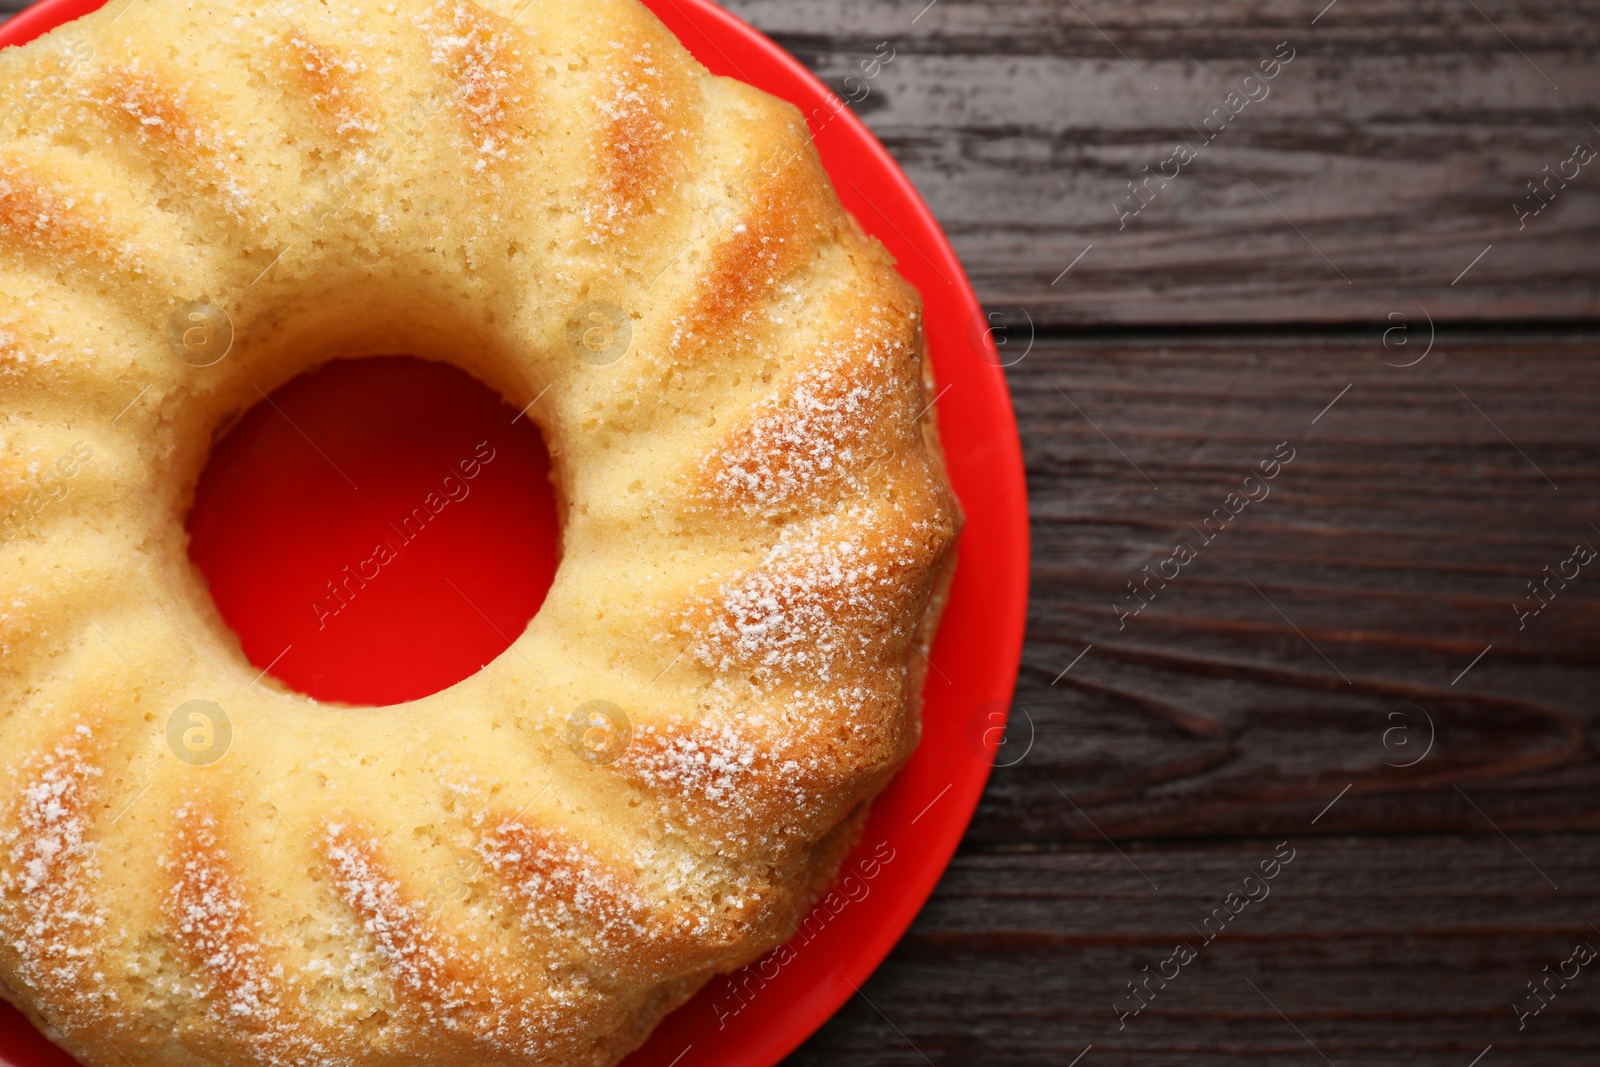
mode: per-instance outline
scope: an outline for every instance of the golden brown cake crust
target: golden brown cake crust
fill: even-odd
[[[635,0],[390,0],[372,5],[131,0],[0,54],[0,165],[0,898],[0,993],[91,1067],[614,1064],[711,976],[741,966],[781,943],[841,861],[871,801],[915,747],[925,663],[950,573],[959,518],[939,453],[917,296],[840,206],[795,109],[739,83],[709,76]],[[536,419],[551,448],[563,521],[562,562],[542,610],[510,650],[473,677],[426,699],[384,709],[329,707],[283,689],[247,662],[188,561],[182,522],[212,439],[267,391],[321,361],[400,351],[463,365]]]

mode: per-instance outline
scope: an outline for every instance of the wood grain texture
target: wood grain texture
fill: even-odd
[[[791,1067],[844,1064],[883,1067],[982,1063],[991,1067],[1068,1066],[1091,1045],[1076,1067],[1230,1067],[1241,1064],[1359,1067],[1467,1067],[1491,1044],[1480,1065],[1593,1065],[1600,1026],[1600,964],[1591,963],[1520,1030],[1512,1004],[1533,1002],[1525,984],[1566,960],[1580,941],[1600,949],[1600,936],[1589,924],[1600,910],[1593,888],[1600,877],[1600,850],[1592,837],[1552,836],[1522,842],[1564,886],[1556,893],[1504,840],[1305,838],[1290,835],[1262,840],[1125,847],[1126,859],[1104,848],[966,852],[956,859],[938,892],[878,976],[790,1061]],[[1286,839],[1295,857],[1208,944],[1196,928]],[[1196,954],[1164,988],[1152,980],[1149,1007],[1120,1021],[1116,1008],[1136,1004],[1126,984],[1162,967],[1181,943]]]
[[[1464,3],[1457,0],[1340,0],[1312,25],[1327,0],[1128,4],[1105,0],[955,0],[861,3],[844,0],[733,0],[728,6],[777,38],[848,97],[846,81],[884,40],[897,50],[856,108],[907,170],[950,233],[985,303],[1026,306],[1039,323],[1369,322],[1419,300],[1440,320],[1595,316],[1600,304],[1600,171],[1590,165],[1521,230],[1513,205],[1582,141],[1600,149],[1599,11],[1570,0]],[[1114,203],[1132,200],[1127,183],[1157,170],[1179,141],[1199,152],[1122,230]],[[1293,61],[1205,140],[1195,129],[1287,41]],[[1495,247],[1454,287],[1449,283],[1491,243]],[[1094,247],[1057,285],[1051,283],[1090,244]]]
[[[1353,793],[1319,825],[1322,832],[1483,832],[1488,829],[1447,783],[1461,782],[1509,828],[1591,829],[1600,824],[1600,777],[1587,740],[1599,724],[1600,560],[1548,591],[1550,606],[1523,620],[1514,605],[1538,605],[1528,587],[1586,543],[1600,550],[1600,434],[1596,433],[1600,338],[1557,335],[1470,341],[1442,333],[1423,362],[1403,369],[1384,364],[1422,355],[1426,326],[1409,347],[1385,349],[1379,337],[1300,337],[1040,343],[1011,373],[1028,462],[1034,521],[1033,605],[1018,697],[1037,727],[1030,758],[997,778],[972,833],[984,843],[1083,836],[1084,823],[1051,797],[1059,784],[1112,836],[1156,837],[1291,832],[1348,783]],[[1407,771],[1389,767],[1420,755],[1430,716],[1438,739],[1431,756]],[[1266,481],[1258,465],[1288,450],[1294,458]],[[1184,566],[1168,563],[1181,543],[1197,554]],[[1058,674],[1090,643],[1095,648],[1058,681]]]

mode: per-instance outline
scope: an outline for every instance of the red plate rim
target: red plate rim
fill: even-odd
[[[866,981],[915,918],[949,863],[981,796],[1001,735],[997,727],[1012,698],[1026,622],[1029,569],[1029,525],[1022,451],[1007,386],[985,316],[953,249],[921,197],[884,147],[845,103],[776,43],[709,0],[644,0],[707,68],[786,99],[805,112],[822,158],[847,209],[896,256],[901,271],[923,295],[930,358],[941,389],[938,408],[950,478],[966,514],[956,574],[925,690],[923,741],[912,758],[875,803],[860,845],[846,860],[839,878],[789,944],[741,971],[718,979],[662,1023],[624,1067],[772,1067],[821,1026]],[[43,0],[0,27],[0,47],[21,44],[104,5],[105,0]],[[6,1025],[0,1036],[0,1060],[24,1067],[47,1067],[53,1062],[36,1035]],[[869,67],[857,74],[870,93]]]

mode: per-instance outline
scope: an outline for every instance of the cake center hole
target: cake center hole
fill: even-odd
[[[294,690],[323,701],[372,706],[389,705],[433,694],[479,671],[520,637],[546,597],[557,564],[559,531],[548,453],[537,427],[475,378],[454,367],[405,355],[334,361],[291,381],[245,413],[211,451],[189,517],[190,551],[225,622],[235,631],[250,662]]]

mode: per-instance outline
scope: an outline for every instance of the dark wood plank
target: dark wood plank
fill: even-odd
[[[1556,892],[1506,841],[1310,839],[1289,834],[1294,858],[1233,917],[1207,943],[1195,930],[1284,839],[1126,848],[1125,858],[1105,846],[1015,853],[960,854],[930,903],[880,971],[840,1013],[788,1061],[793,1065],[987,1064],[991,1067],[1068,1066],[1092,1044],[1077,1067],[1231,1067],[1235,1064],[1466,1067],[1491,1043],[1482,1065],[1591,1065],[1600,1028],[1600,960],[1589,964],[1519,1031],[1512,1003],[1532,1004],[1526,983],[1567,959],[1580,941],[1599,949],[1600,842],[1588,835],[1526,841],[1563,888]],[[1197,954],[1140,1014],[1120,1021],[1113,1005],[1134,1006],[1126,984],[1161,965],[1182,942]]]
[[[1600,169],[1590,165],[1521,231],[1512,206],[1583,140],[1600,149],[1599,9],[1562,0],[1467,4],[1451,0],[1341,0],[1312,25],[1327,0],[1268,0],[1209,4],[958,0],[858,3],[841,0],[730,0],[730,8],[769,32],[845,95],[869,94],[856,106],[917,183],[952,237],[986,304],[1020,304],[1045,323],[1373,321],[1421,302],[1438,320],[1595,316],[1600,310]],[[1193,129],[1286,40],[1296,56],[1287,66],[1207,142]],[[1124,230],[1113,205],[1182,141],[1201,151]],[[844,83],[887,40],[897,57],[869,82]],[[1449,283],[1492,243],[1494,248],[1454,287]],[[1057,285],[1051,283],[1090,244],[1094,247]]]
[[[1587,543],[1600,550],[1600,444],[1593,398],[1600,393],[1600,338],[1526,337],[1471,341],[1441,333],[1428,357],[1409,369],[1384,365],[1422,356],[1426,326],[1407,348],[1378,339],[1243,335],[1234,339],[1041,342],[1010,373],[1022,425],[1034,514],[1033,606],[1017,698],[1034,732],[1029,753],[1023,716],[971,832],[973,842],[1098,840],[1098,833],[1056,791],[1065,791],[1101,829],[1117,838],[1303,832],[1306,820],[1348,785],[1351,793],[1317,825],[1320,833],[1494,833],[1453,782],[1504,829],[1591,829],[1600,824],[1600,775],[1589,740],[1600,721],[1600,560],[1585,567],[1523,629],[1513,604],[1537,605],[1527,587]],[[1261,463],[1294,452],[1273,480],[1248,482],[1260,502],[1228,505]],[[1187,565],[1163,564],[1181,543],[1197,552]],[[1430,717],[1437,734],[1428,758],[1402,769],[1423,753]]]

